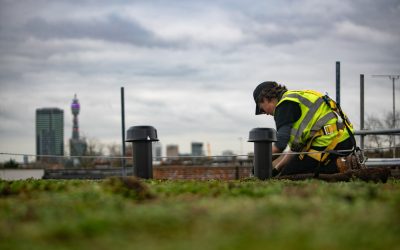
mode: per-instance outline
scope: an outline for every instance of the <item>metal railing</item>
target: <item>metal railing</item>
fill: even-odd
[[[363,129],[365,130],[361,130],[355,131],[355,135],[365,136],[366,135],[400,135],[400,129],[389,129],[373,130]]]
[[[360,147],[363,148],[364,148],[364,137],[368,135],[389,135],[391,136],[400,135],[400,129],[388,129],[372,130],[365,129],[361,130],[355,131],[355,135],[356,135],[360,136],[361,140],[360,141]],[[393,151],[393,158],[396,158],[396,145],[392,146],[394,147],[391,147]],[[393,140],[393,141],[395,145],[395,140]]]
[[[124,156],[106,155],[80,156],[58,155],[43,155],[20,153],[0,152],[0,155],[28,157],[55,158],[68,159],[72,158],[89,159],[109,159],[113,160],[122,159],[132,159],[132,156]],[[245,155],[241,154],[234,154],[232,155],[216,155],[208,156],[204,155],[200,156],[189,155],[171,156],[153,156],[153,160],[162,159],[189,159],[206,158],[210,159],[217,158],[215,159],[222,158],[227,158],[246,157],[250,158],[253,156],[250,154]],[[352,148],[347,150],[329,150],[323,151],[301,152],[291,152],[293,151],[278,153],[273,153],[272,156],[291,155],[303,155],[312,154],[329,153],[327,154],[334,153],[344,153],[353,152]],[[400,146],[392,147],[381,147],[365,148],[361,148],[361,151],[366,151],[387,150],[400,148]],[[356,133],[356,135],[362,135]]]

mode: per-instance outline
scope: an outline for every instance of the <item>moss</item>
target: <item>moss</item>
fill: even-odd
[[[399,244],[398,235],[400,231],[399,218],[400,202],[400,184],[398,180],[389,179],[387,183],[369,183],[358,181],[331,183],[315,180],[299,181],[279,180],[261,181],[254,180],[234,181],[177,181],[143,180],[132,178],[114,178],[100,181],[76,180],[57,181],[53,180],[0,181],[0,249],[108,249],[112,248],[143,249],[263,249],[267,248],[294,249],[396,249]]]

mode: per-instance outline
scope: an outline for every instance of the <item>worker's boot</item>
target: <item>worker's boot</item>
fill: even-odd
[[[349,170],[355,170],[365,168],[365,166],[362,162],[361,164],[360,161],[358,157],[354,154],[351,154],[345,157],[338,157],[336,161],[336,164],[338,169],[340,173],[343,173]]]
[[[353,154],[351,154],[346,157],[346,161],[348,168],[352,170],[358,169],[362,168],[361,167],[358,161],[356,156]]]
[[[342,173],[347,172],[349,170],[349,166],[348,166],[346,157],[338,157],[336,160],[336,165],[339,172]]]

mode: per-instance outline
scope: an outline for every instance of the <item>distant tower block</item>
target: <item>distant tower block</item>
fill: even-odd
[[[58,108],[41,108],[36,110],[36,155],[49,155],[64,156],[64,111]],[[60,162],[60,158],[53,158],[37,156],[37,161],[45,161],[55,163]]]
[[[78,115],[80,111],[80,106],[78,98],[77,100],[77,96],[75,93],[71,106],[71,111],[73,115],[73,122],[72,137],[70,140],[70,155],[73,156],[83,156],[86,152],[87,145],[85,140],[80,138],[79,133]],[[78,157],[73,157],[73,164],[74,166],[79,165],[80,161]]]

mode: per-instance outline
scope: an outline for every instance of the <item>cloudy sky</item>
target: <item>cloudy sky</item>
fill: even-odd
[[[152,125],[157,129],[162,145],[179,144],[180,152],[189,152],[192,140],[211,144],[212,155],[228,149],[240,154],[252,151],[253,144],[246,142],[249,130],[255,127],[274,127],[272,117],[254,115],[253,88],[264,80],[274,80],[284,84],[290,89],[314,89],[328,93],[335,99],[335,61],[341,61],[342,84],[341,103],[358,129],[359,125],[359,74],[365,74],[366,116],[392,111],[392,85],[389,79],[371,78],[372,74],[400,74],[400,0],[334,0],[328,1],[306,0],[256,0],[252,1],[226,0],[199,1],[159,0],[148,1],[36,0],[0,0],[0,152],[35,153],[35,109],[45,107],[59,107],[65,111],[65,144],[71,136],[72,119],[70,104],[76,92],[81,104],[80,124],[81,132],[86,138],[104,143],[121,143],[120,106],[120,87],[125,87],[126,128],[136,125]],[[399,80],[396,87],[396,94],[400,100]],[[398,100],[396,106],[400,109]]]

